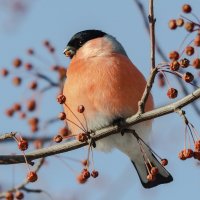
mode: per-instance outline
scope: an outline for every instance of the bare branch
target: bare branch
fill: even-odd
[[[136,114],[131,117],[126,119],[124,125],[120,127],[116,125],[114,126],[110,126],[97,131],[96,132],[92,134],[93,139],[96,141],[110,135],[118,133],[125,128],[141,122],[156,118],[162,116],[175,112],[183,107],[191,103],[196,100],[200,97],[200,89],[197,89],[191,94],[181,99],[176,102],[170,104],[144,113],[142,114]],[[74,150],[82,147],[88,145],[88,143],[86,142],[73,141],[65,143],[56,145],[55,145],[38,150],[36,150],[26,154],[26,155],[28,162],[30,162],[36,159],[37,159],[54,155]],[[25,161],[23,156],[21,155],[4,155],[0,156],[0,164],[7,164],[24,163]]]
[[[6,133],[2,135],[0,135],[0,141],[2,141],[8,139],[13,139],[14,136],[15,138],[16,132],[12,132],[10,133]]]
[[[156,19],[154,17],[154,4],[153,6],[154,1],[153,0],[149,0],[149,27],[150,39],[151,55],[151,68],[154,69],[155,67],[155,25]]]

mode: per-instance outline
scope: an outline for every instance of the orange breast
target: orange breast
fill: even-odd
[[[143,93],[146,83],[145,79],[141,73],[131,62],[125,55],[114,53],[109,56],[103,56],[93,57],[86,59],[79,59],[73,58],[67,72],[67,78],[63,92],[67,99],[67,104],[84,125],[85,121],[83,115],[77,112],[78,105],[84,105],[86,120],[90,127],[95,128],[91,124],[95,119],[99,120],[98,116],[102,116],[111,121],[117,117],[121,117],[125,118],[130,116],[137,112],[138,107],[138,103]],[[65,110],[68,119],[78,123],[77,119],[73,115],[65,106]],[[153,100],[151,95],[147,101],[146,110],[151,110],[153,107]],[[74,124],[68,123],[73,132],[77,132],[80,131]]]

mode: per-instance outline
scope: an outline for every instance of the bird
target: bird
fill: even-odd
[[[63,53],[71,59],[66,73],[67,77],[63,89],[63,93],[66,97],[66,106],[64,106],[64,110],[69,121],[74,122],[78,120],[82,125],[87,126],[88,130],[95,131],[110,125],[116,122],[129,117],[137,113],[138,109],[138,102],[141,98],[146,85],[146,81],[143,75],[131,61],[122,45],[115,37],[100,30],[93,29],[89,29],[74,34],[67,44]],[[155,156],[148,147],[144,146],[142,151],[137,139],[133,134],[126,133],[123,135],[119,133],[109,136],[100,140],[96,141],[96,149],[107,152],[117,149],[129,157],[137,172],[143,188],[151,188],[158,185],[171,182],[173,179],[170,173],[163,167]],[[141,138],[148,142],[152,127],[152,119],[135,125],[131,127],[137,134]],[[155,180],[149,181],[147,177],[149,173],[147,166],[144,161],[144,152],[152,165],[158,169],[158,173]],[[153,95],[150,94],[146,103],[145,112],[154,109]],[[73,123],[68,122],[68,126],[73,134],[77,134],[81,132],[81,128]],[[85,109],[84,116],[76,110],[79,105],[83,105]]]

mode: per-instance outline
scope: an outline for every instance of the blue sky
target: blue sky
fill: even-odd
[[[150,57],[150,44],[147,32],[144,29],[142,18],[133,0],[122,1],[108,0],[95,1],[93,0],[75,0],[71,1],[61,0],[57,1],[37,0],[33,2],[29,1],[21,1],[27,3],[27,12],[15,15],[8,7],[3,7],[2,1],[0,1],[0,11],[2,11],[4,16],[0,22],[1,26],[0,33],[0,68],[6,67],[12,69],[12,59],[16,57],[20,57],[24,60],[34,62],[38,69],[55,79],[55,75],[49,69],[56,63],[49,53],[42,47],[41,42],[48,38],[56,48],[59,64],[67,67],[69,60],[65,58],[62,52],[66,44],[73,34],[79,31],[87,29],[100,29],[116,37],[122,44],[131,60],[143,73],[147,77],[149,73]],[[39,187],[43,188],[53,195],[53,199],[64,199],[69,200],[73,199],[102,200],[112,199],[119,200],[139,199],[146,200],[185,199],[198,197],[199,187],[199,178],[200,174],[199,167],[193,160],[182,162],[177,157],[178,152],[183,148],[183,136],[184,126],[181,120],[175,113],[155,120],[153,129],[154,133],[151,140],[153,148],[161,155],[169,159],[169,164],[167,168],[172,174],[174,178],[173,182],[167,185],[160,186],[150,190],[143,189],[140,184],[132,165],[126,157],[117,151],[107,154],[95,152],[95,165],[100,173],[100,177],[94,181],[93,179],[84,185],[77,185],[73,172],[55,158],[48,159],[46,164],[39,174],[41,179],[30,187]],[[182,5],[188,2],[182,0],[176,1],[170,0],[168,1],[160,0],[155,1],[156,31],[156,39],[164,49],[166,54],[170,51],[178,48],[185,35],[184,30],[170,31],[167,25],[169,19],[179,17]],[[8,132],[16,130],[26,135],[29,131],[25,122],[19,121],[17,116],[10,120],[4,114],[4,109],[17,101],[23,101],[25,96],[29,95],[28,91],[23,87],[16,89],[12,86],[10,78],[3,80],[1,77],[0,82],[1,99],[0,100],[0,120],[1,124],[0,129],[1,133]],[[41,107],[38,114],[41,114],[43,119],[56,115],[62,109],[55,101],[55,89],[41,99]],[[165,95],[166,88],[160,89],[155,86],[153,90],[155,105],[160,106],[170,102]],[[26,50],[31,47],[37,49],[38,53],[51,64],[44,64],[36,59],[27,57]],[[1,166],[0,177],[8,177],[8,188],[11,184],[9,180],[13,180],[11,176],[12,166]],[[186,108],[189,118],[199,131],[200,129],[199,120],[190,106]],[[82,149],[64,154],[67,157],[81,159],[86,155],[86,150]],[[14,168],[18,173],[15,175],[17,184],[23,179],[25,167],[21,165]],[[2,145],[0,150],[4,152],[12,152],[19,153],[15,147]],[[194,9],[194,13],[198,14],[200,1],[196,0],[189,1]],[[56,124],[45,131],[51,135],[57,131],[61,124]],[[76,172],[81,170],[81,166],[73,162],[68,158],[66,162],[74,168]],[[20,74],[25,78],[25,86],[31,78],[24,73],[18,72],[16,69],[13,74]],[[37,195],[29,195],[29,199],[39,199]],[[141,0],[144,4],[148,12],[148,1]],[[40,194],[40,199],[49,199],[46,195]],[[8,29],[6,25],[10,19],[14,22],[8,24],[12,26]],[[162,61],[158,56],[157,63]],[[172,84],[177,84],[172,78]]]

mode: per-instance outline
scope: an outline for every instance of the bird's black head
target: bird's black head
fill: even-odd
[[[99,30],[84,30],[86,31],[82,31],[75,34],[68,43],[63,53],[67,56],[71,58],[75,55],[78,49],[84,45],[87,41],[97,38],[102,37],[106,35],[106,33]]]

